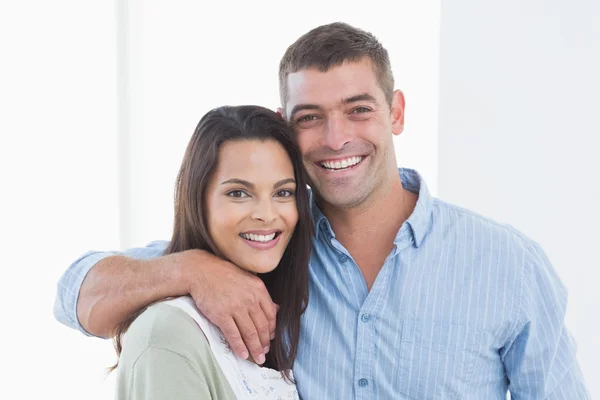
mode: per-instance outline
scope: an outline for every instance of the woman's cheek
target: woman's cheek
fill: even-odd
[[[298,212],[295,199],[294,201],[290,201],[286,203],[284,208],[282,211],[282,216],[286,224],[289,228],[293,229],[297,223],[298,219]]]
[[[249,207],[247,203],[234,203],[232,202],[225,205],[222,210],[221,217],[223,221],[227,221],[227,225],[235,225],[243,220],[248,214]]]

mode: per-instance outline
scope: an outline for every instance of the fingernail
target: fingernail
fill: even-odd
[[[263,347],[265,348],[263,349],[265,354],[269,352],[270,346],[265,346],[267,347]]]
[[[265,362],[265,358],[264,354],[260,354],[257,360],[259,364],[263,364]]]
[[[244,351],[243,353],[242,351],[241,358],[244,359],[248,359],[249,355],[250,354],[246,351]]]
[[[276,339],[275,338],[275,334],[273,333],[270,338],[272,340]]]

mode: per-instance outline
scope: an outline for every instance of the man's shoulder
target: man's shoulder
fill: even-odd
[[[511,225],[506,223],[502,223],[494,219],[457,205],[446,202],[437,198],[433,198],[433,208],[434,218],[445,225],[454,227],[463,230],[463,237],[473,239],[483,239],[491,237],[495,237],[509,245],[518,247],[527,253],[539,245],[533,240]]]

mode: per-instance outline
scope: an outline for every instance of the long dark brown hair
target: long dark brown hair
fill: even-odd
[[[298,221],[291,239],[277,267],[273,271],[260,275],[273,301],[280,306],[277,314],[275,335],[266,358],[265,366],[282,371],[288,379],[297,353],[300,330],[300,319],[308,304],[308,266],[312,243],[313,225],[309,207],[309,193],[300,153],[294,141],[292,130],[277,113],[259,106],[224,106],[210,111],[200,120],[188,145],[176,181],[173,237],[164,255],[192,249],[199,249],[221,256],[209,234],[205,209],[205,193],[212,175],[218,166],[220,148],[226,141],[255,140],[265,141],[272,140],[282,145],[289,157],[294,169],[296,184],[296,201],[298,212]],[[130,316],[117,327],[114,343],[116,352],[120,355],[122,348],[122,336],[137,317],[148,307]]]

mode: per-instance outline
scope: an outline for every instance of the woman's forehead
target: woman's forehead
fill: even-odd
[[[258,184],[262,182],[271,182],[294,177],[294,172],[292,163],[286,151],[280,143],[274,140],[245,140],[241,141],[230,141],[223,144],[220,149],[219,158],[219,163],[216,174],[220,179],[229,179],[233,178],[246,180]]]

